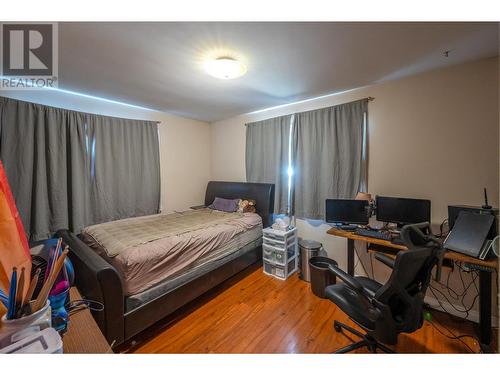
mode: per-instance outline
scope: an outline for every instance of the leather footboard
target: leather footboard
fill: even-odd
[[[93,316],[108,342],[118,344],[124,341],[124,296],[121,281],[118,273],[114,267],[108,263],[91,249],[74,234],[67,230],[61,230],[56,233],[56,237],[61,237],[66,245],[70,247],[69,257],[75,269],[75,284],[84,298],[97,301],[104,305],[104,311],[93,311]]]

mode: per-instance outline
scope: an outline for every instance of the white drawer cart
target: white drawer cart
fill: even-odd
[[[264,273],[279,279],[285,280],[298,269],[298,244],[297,227],[285,232],[269,228],[265,228],[263,231],[263,267]]]

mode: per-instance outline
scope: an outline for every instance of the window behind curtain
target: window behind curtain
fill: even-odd
[[[294,216],[312,219],[325,219],[325,199],[332,198],[354,199],[358,191],[366,188],[366,145],[365,141],[366,127],[367,99],[354,102],[307,112],[295,114],[294,133],[295,141],[294,160]]]
[[[297,217],[316,219],[324,219],[325,199],[330,198],[354,198],[358,191],[366,191],[367,178],[367,99],[321,109],[288,115],[248,124],[246,137],[246,165],[247,181],[276,183],[275,213],[285,213],[291,211]]]
[[[104,222],[131,217],[158,213],[160,201],[160,174],[158,138],[158,126],[155,122],[117,118],[88,114],[87,118],[90,136],[91,184],[91,193],[90,202],[92,219],[94,223]]]
[[[290,129],[292,116],[288,115],[257,122],[246,124],[246,176],[247,182],[275,183],[275,213],[280,214],[287,213],[288,207],[288,197],[289,193],[288,178],[289,144]]]
[[[77,233],[84,227],[98,222],[157,212],[160,198],[159,161],[159,148],[156,122],[129,120],[83,113],[0,97],[0,154],[25,230],[30,241],[46,239],[59,229],[69,229]],[[104,191],[111,194],[100,194]]]

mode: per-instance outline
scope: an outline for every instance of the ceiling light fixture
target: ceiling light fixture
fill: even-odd
[[[223,79],[233,79],[241,76],[245,74],[247,70],[246,66],[237,60],[229,57],[220,57],[206,62],[205,67],[207,73],[216,78]]]

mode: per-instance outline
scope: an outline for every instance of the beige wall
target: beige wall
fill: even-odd
[[[164,125],[160,126],[162,183],[162,195],[163,211],[170,212],[176,210],[185,210],[191,206],[203,204],[207,183],[210,179],[210,126],[206,123],[177,117],[166,120]]]
[[[426,198],[432,200],[432,222],[439,223],[447,217],[447,206],[451,204],[482,205],[482,187],[488,187],[491,204],[498,206],[499,188],[499,155],[498,150],[499,122],[498,59],[494,58],[450,67],[406,78],[365,87],[347,92],[258,113],[247,114],[211,124],[212,154],[211,170],[213,179],[245,181],[245,123],[291,113],[334,105],[370,96],[376,99],[369,104],[369,191],[373,194]],[[321,241],[331,257],[335,258],[342,267],[346,267],[345,241],[325,234],[328,226],[322,223],[297,220],[297,226],[302,237]],[[356,272],[372,274],[370,259],[360,252],[362,258]],[[375,278],[382,280],[387,277],[387,271],[375,266]]]
[[[0,95],[42,104],[75,110],[112,116],[159,121],[160,149],[161,191],[162,211],[167,212],[184,209],[190,206],[203,203],[207,180],[210,180],[210,127],[208,123],[141,108],[132,107],[81,96],[54,91],[43,90],[45,91],[0,91]]]
[[[296,104],[265,112],[243,115],[223,121],[212,123],[212,178],[224,180],[245,180],[245,130],[244,123],[296,112],[329,106],[373,95],[376,99],[369,104],[369,189],[371,193],[427,198],[432,200],[432,220],[438,223],[447,216],[447,205],[456,203],[476,205],[482,203],[482,187],[486,186],[489,190],[492,203],[498,205],[499,188],[498,175],[499,166],[498,149],[498,59],[488,59],[482,61],[455,66],[407,78],[371,86],[324,98]]]

